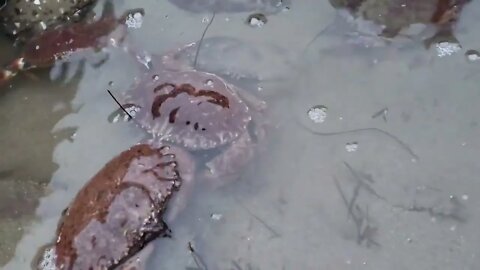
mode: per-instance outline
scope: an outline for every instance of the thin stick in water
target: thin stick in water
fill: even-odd
[[[386,123],[387,121],[388,108],[386,107],[384,108],[383,108],[377,112],[372,115],[372,119],[374,119],[380,116],[382,116],[382,118]]]
[[[209,23],[208,24],[204,30],[202,34],[201,38],[197,46],[197,48],[194,60],[193,67],[196,68],[198,59],[199,52],[203,41],[206,34],[206,33],[213,22],[216,14],[216,12],[214,11]]]
[[[297,119],[295,117],[295,122],[300,126],[312,134],[322,136],[332,136],[343,135],[351,133],[370,132],[375,132],[380,133],[390,138],[396,142],[398,144],[407,152],[412,156],[416,162],[419,158],[413,150],[404,142],[400,139],[394,135],[384,130],[377,128],[372,127],[366,128],[362,128],[332,132],[322,132],[316,131],[306,125]]]
[[[271,226],[265,221],[261,218],[255,214],[238,199],[236,197],[235,199],[251,216],[260,223],[272,234],[272,238],[276,238],[281,237],[281,234],[278,232]]]
[[[120,103],[111,92],[111,91],[107,89],[107,91],[112,98],[124,112],[128,115],[129,119],[133,119],[133,118],[129,113]]]
[[[199,270],[208,270],[207,266],[206,265],[199,255],[198,255],[193,246],[192,242],[188,242],[188,250],[189,250],[196,265]]]

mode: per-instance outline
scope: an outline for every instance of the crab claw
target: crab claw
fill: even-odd
[[[4,70],[0,70],[0,87],[5,86],[10,80],[16,76],[18,72],[10,70],[11,69],[2,69]]]
[[[0,86],[2,86],[6,84],[11,78],[15,76],[15,74],[9,70],[5,69],[5,70],[0,71]]]
[[[17,75],[19,71],[25,70],[25,62],[23,58],[19,58],[15,60],[9,65],[0,71],[0,86],[4,86],[7,83]]]

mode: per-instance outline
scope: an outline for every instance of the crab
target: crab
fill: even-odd
[[[472,0],[425,0],[421,1],[411,0],[329,0],[334,8],[345,10],[356,19],[360,19],[359,23],[367,27],[367,31],[386,39],[391,39],[400,35],[407,36],[410,35],[401,33],[411,26],[417,24],[429,26],[434,30],[433,34],[423,41],[428,48],[440,39],[455,40],[452,30],[464,6]]]
[[[150,242],[159,237],[166,237],[170,236],[170,231],[163,218],[172,196],[184,182],[191,180],[192,161],[182,149],[162,144],[138,144],[119,154],[106,164],[77,194],[73,201],[64,212],[58,226],[55,241],[41,249],[38,256],[33,262],[34,269],[44,270],[51,269],[63,270],[106,269],[140,269],[143,265],[143,260],[138,260],[138,254]]]
[[[162,55],[139,57],[135,54],[144,72],[142,77],[128,90],[122,107],[149,136],[131,148],[121,153],[105,165],[78,193],[70,205],[64,212],[58,227],[54,244],[49,244],[40,250],[38,258],[33,263],[38,270],[55,269],[79,270],[84,269],[144,269],[147,261],[154,248],[152,241],[160,237],[169,237],[171,233],[168,224],[174,220],[185,207],[196,182],[210,183],[213,188],[217,188],[239,177],[241,172],[254,156],[264,138],[263,122],[260,117],[266,107],[264,102],[226,82],[217,75],[198,71],[176,60],[175,54],[184,49]]]
[[[135,122],[155,139],[182,147],[201,159],[204,167],[200,174],[205,178],[212,180],[213,186],[222,186],[222,180],[236,178],[244,166],[252,159],[259,143],[263,140],[265,133],[263,117],[266,107],[266,103],[244,89],[232,85],[216,74],[197,70],[190,66],[188,61],[183,62],[178,55],[191,48],[192,43],[180,49],[163,55],[147,55],[148,63],[139,65],[144,72],[141,78],[128,90],[123,95],[123,108],[131,112]]]
[[[114,39],[113,46],[122,42],[125,36],[127,27],[124,23],[128,16],[139,13],[143,15],[144,9],[134,9],[126,11],[119,19],[114,17],[113,5],[110,1],[106,1],[102,16],[98,20],[91,22],[78,22],[59,26],[49,30],[44,31],[31,39],[23,46],[21,55],[0,71],[0,85],[4,85],[22,71],[27,71],[40,68],[48,68],[53,66],[57,63],[71,59],[74,56],[79,56],[83,59],[88,57],[88,54],[83,57],[82,53],[89,52],[92,48],[96,51],[99,51],[110,44]]]

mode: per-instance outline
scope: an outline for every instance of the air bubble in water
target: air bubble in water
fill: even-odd
[[[154,81],[158,81],[159,79],[159,75],[153,75],[152,78]]]
[[[441,42],[437,44],[436,45],[437,54],[439,57],[443,57],[452,55],[460,50],[461,50],[461,46],[457,43],[449,42]]]
[[[143,15],[140,13],[138,12],[134,14],[129,14],[127,18],[126,17],[126,22],[125,22],[128,28],[135,28],[137,29],[141,27],[143,23]]]
[[[475,62],[480,60],[480,52],[479,52],[475,50],[468,50],[465,54],[466,57],[469,62]]]
[[[347,152],[353,152],[357,151],[358,147],[358,142],[350,142],[345,145],[345,148]]]
[[[264,14],[258,13],[257,13],[250,15],[247,19],[247,24],[253,27],[261,27],[267,23],[267,18]]]
[[[151,69],[152,68],[151,64],[152,60],[151,56],[147,53],[142,54],[144,55],[137,55],[136,57],[139,62],[144,65],[147,69]]]
[[[323,123],[325,120],[327,116],[327,107],[322,105],[315,105],[308,110],[308,117],[315,123]]]

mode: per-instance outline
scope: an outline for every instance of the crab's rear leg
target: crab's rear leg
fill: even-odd
[[[213,189],[219,188],[238,179],[246,166],[251,162],[255,155],[257,150],[257,144],[248,132],[246,132],[229,146],[223,152],[206,163],[207,170],[204,173],[204,177],[211,185]]]
[[[148,244],[141,250],[124,263],[116,268],[119,270],[146,270],[147,268],[148,262],[154,250],[154,242],[151,242]]]

